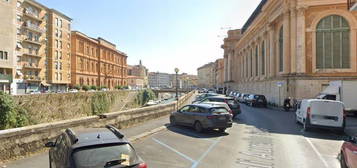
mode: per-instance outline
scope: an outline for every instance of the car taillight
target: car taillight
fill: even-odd
[[[308,107],[307,110],[307,117],[310,118],[311,116],[311,107]]]
[[[232,114],[233,114],[233,112],[230,108],[229,113]]]
[[[138,168],[148,168],[147,164],[146,163],[143,163],[139,164]]]

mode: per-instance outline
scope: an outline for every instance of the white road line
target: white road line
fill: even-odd
[[[221,139],[222,138],[219,138],[212,144],[211,145],[206,152],[202,154],[200,158],[195,162],[194,163],[191,167],[192,168],[196,168],[199,164],[202,159],[204,159],[205,156],[210,152],[211,152],[211,151],[217,144]]]
[[[177,154],[190,161],[193,163],[197,162],[188,156],[180,152],[164,143],[154,138],[151,139],[153,140],[159,144],[169,149]]]
[[[310,145],[313,149],[314,151],[318,156],[323,163],[326,168],[328,168],[329,167],[326,161],[325,160],[314,145],[313,144],[310,139],[305,137],[306,140]]]

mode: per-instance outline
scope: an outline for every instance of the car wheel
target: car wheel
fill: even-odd
[[[227,128],[219,128],[219,132],[224,133],[226,129]]]
[[[204,130],[203,129],[201,123],[198,121],[196,121],[194,125],[195,130],[200,133]]]
[[[170,125],[172,126],[176,126],[177,125],[175,117],[170,117]]]
[[[345,160],[343,153],[341,151],[340,156],[340,162],[341,168],[348,168],[346,163]]]

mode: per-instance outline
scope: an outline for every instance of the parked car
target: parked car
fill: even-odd
[[[320,128],[333,129],[339,130],[342,134],[343,131],[344,133],[345,123],[344,104],[339,101],[326,100],[316,99],[305,99],[300,102],[302,103],[297,105],[296,118],[296,122],[303,124],[304,131],[308,131],[311,128],[316,127]]]
[[[241,103],[247,104],[247,102],[249,98],[250,94],[245,94],[242,96]]]
[[[137,155],[135,150],[128,140],[125,139],[123,134],[121,134],[114,126],[107,125],[106,128],[90,128],[73,131],[72,129],[67,129],[57,137],[55,141],[46,143],[45,146],[50,148],[49,153],[49,162],[50,168],[59,167],[73,168],[90,167],[119,167],[147,168],[146,163]]]
[[[258,106],[263,107],[267,107],[267,101],[264,95],[256,95],[252,94],[248,96],[250,97],[248,98],[246,103],[251,106],[253,107]]]
[[[201,132],[206,129],[217,129],[221,132],[225,132],[226,128],[232,127],[232,116],[226,108],[218,105],[202,104],[190,104],[192,105],[187,105],[183,107],[176,112],[172,113],[170,116],[170,121],[171,125],[181,125],[194,127],[194,128],[197,132]]]
[[[230,115],[231,113],[233,117],[233,113],[231,109],[227,103],[219,102],[204,102],[199,104],[204,104],[213,105],[220,106],[226,108],[230,113]]]
[[[197,96],[195,100],[194,99],[193,103],[196,103],[201,101],[207,97],[214,96],[218,96],[218,94],[214,93],[204,93],[202,94]]]
[[[69,92],[72,93],[77,93],[79,91],[76,89],[70,89]]]
[[[341,151],[339,156],[341,168],[357,168],[357,137],[348,137],[343,144],[341,148]]]
[[[41,91],[36,90],[32,90],[27,94],[41,94]]]
[[[233,117],[234,118],[239,114],[241,113],[240,106],[238,102],[233,98],[232,97],[220,96],[211,96],[213,97],[208,97],[199,102],[199,103],[210,102],[221,102],[225,103],[229,106],[232,111]]]

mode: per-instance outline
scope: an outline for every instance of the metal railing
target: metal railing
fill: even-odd
[[[347,0],[348,11],[349,10],[357,3],[357,0]]]

